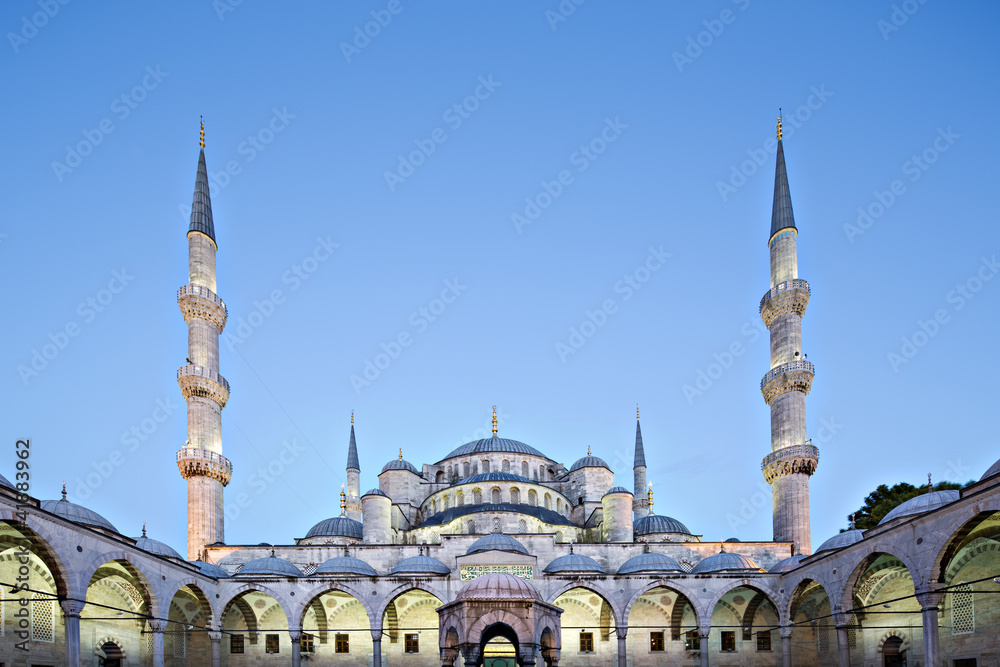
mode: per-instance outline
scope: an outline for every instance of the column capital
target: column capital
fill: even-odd
[[[83,601],[67,599],[60,601],[60,605],[64,613],[69,616],[79,616],[87,603]]]
[[[616,626],[616,632],[618,636],[623,638],[627,636],[628,626]]]
[[[222,633],[217,631],[208,631],[207,634],[211,642],[215,643],[219,643],[222,637]]]
[[[291,641],[296,642],[300,641],[303,632],[299,631],[289,630],[288,633]]]
[[[705,638],[709,637],[711,629],[711,625],[707,626],[698,626],[698,633],[700,638]]]
[[[921,606],[921,611],[937,610],[945,595],[945,591],[940,591],[927,588],[922,588],[914,593],[918,602]]]
[[[793,633],[793,626],[782,626],[779,630],[779,634],[782,639],[787,638],[791,638]]]
[[[156,619],[148,619],[147,623],[152,631],[156,633],[163,633],[168,625],[167,621]]]
[[[371,634],[373,641],[380,641],[383,635],[383,631],[381,627],[377,628],[371,628]]]
[[[848,627],[852,616],[850,613],[845,613],[839,610],[835,610],[832,615],[835,627],[839,629]]]

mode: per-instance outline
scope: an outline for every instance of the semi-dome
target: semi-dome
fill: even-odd
[[[364,561],[354,557],[348,556],[341,556],[332,558],[327,560],[317,567],[314,574],[319,575],[345,575],[366,576],[373,577],[377,576],[377,572],[371,565]]]
[[[582,468],[589,467],[598,467],[608,469],[610,469],[607,463],[602,459],[588,454],[588,455],[575,461],[570,468],[570,472],[573,472]]]
[[[316,537],[347,537],[351,538],[362,539],[363,535],[361,522],[342,516],[338,516],[321,521],[312,527],[307,533],[305,539]]]
[[[390,497],[386,493],[382,491],[378,488],[375,488],[368,491],[361,496],[362,498],[366,496],[379,496]]]
[[[403,574],[430,574],[445,575],[450,574],[451,570],[446,564],[432,557],[421,555],[405,558],[392,569],[390,575]]]
[[[390,461],[384,466],[381,472],[384,473],[393,470],[405,470],[417,475],[420,474],[414,465],[401,458],[397,458]]]
[[[958,500],[961,496],[958,490],[942,490],[929,492],[915,497],[902,503],[889,512],[878,524],[881,525],[892,521],[901,517],[921,514]]]
[[[0,473],[0,487],[5,487],[10,489],[15,490],[15,487]]]
[[[805,557],[803,554],[797,554],[787,558],[783,559],[770,568],[767,572],[781,574],[789,572],[799,567],[800,563]]]
[[[164,557],[176,558],[181,560],[185,560],[180,554],[168,545],[162,542],[147,537],[144,530],[142,537],[136,538],[136,547],[152,554]]]
[[[998,460],[986,471],[980,479],[982,481],[990,478],[996,475],[1000,475],[1000,460]]]
[[[489,573],[478,577],[462,587],[456,596],[456,600],[543,600],[541,594],[531,583],[519,577],[506,573]]]
[[[303,572],[289,561],[276,557],[272,556],[256,559],[249,562],[242,567],[237,574],[242,575],[269,576],[288,577],[304,577]]]
[[[470,555],[475,553],[495,550],[529,555],[527,549],[517,540],[509,536],[502,533],[492,533],[480,538],[473,543],[467,551],[465,555]]]
[[[463,484],[487,482],[509,482],[532,483],[529,479],[515,474],[502,472],[492,472],[488,473],[483,473],[471,476],[467,478],[461,479],[454,484],[456,485]]]
[[[49,500],[41,502],[41,509],[73,522],[102,528],[117,533],[117,529],[108,521],[104,517],[89,509],[66,500],[65,486],[60,500]]]
[[[535,456],[548,459],[540,451],[522,442],[506,438],[490,437],[465,443],[448,454],[442,461],[459,456],[487,453],[514,453]]]
[[[720,552],[704,559],[695,565],[691,572],[697,574],[703,573],[738,570],[739,571],[752,570],[761,572],[765,571],[757,565],[753,560],[746,556],[739,554],[727,552]]]
[[[676,560],[666,555],[655,553],[643,553],[628,560],[618,570],[618,575],[633,574],[644,572],[665,571],[674,571],[681,572],[684,570]]]
[[[202,574],[214,578],[226,578],[231,576],[221,568],[216,565],[197,559],[199,560],[189,561],[192,565],[195,565],[200,570]]]
[[[604,495],[607,495],[621,493],[626,493],[631,495],[632,493],[630,490],[622,486],[615,486],[608,490]]]
[[[864,531],[860,529],[853,529],[835,535],[824,542],[816,549],[814,553],[818,553],[822,551],[838,549],[848,546],[860,541],[864,538]]]
[[[547,573],[553,574],[560,573],[587,573],[604,574],[606,573],[603,567],[593,559],[584,555],[576,554],[572,553],[559,557],[552,561],[543,569]]]
[[[637,535],[644,535],[656,533],[679,533],[689,535],[693,535],[685,525],[673,518],[665,516],[655,515],[651,515],[642,517],[634,522],[634,533]]]

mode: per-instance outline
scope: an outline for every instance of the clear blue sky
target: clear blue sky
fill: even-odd
[[[287,543],[338,510],[350,415],[355,409],[364,491],[399,448],[415,464],[435,461],[484,430],[494,403],[502,410],[501,434],[523,441],[568,465],[592,447],[630,487],[635,403],[639,403],[657,511],[680,519],[707,539],[770,539],[773,530],[759,462],[769,449],[769,414],[757,385],[770,364],[766,336],[756,336],[758,301],[766,290],[774,155],[765,150],[779,105],[787,114],[785,150],[799,235],[800,274],[814,289],[804,324],[804,350],[818,370],[807,404],[810,434],[823,453],[811,485],[814,546],[846,525],[846,517],[878,483],[977,478],[1000,454],[996,432],[999,279],[976,284],[1000,250],[995,208],[998,9],[990,3],[909,2],[894,18],[892,2],[805,3],[722,0],[699,4],[585,2],[561,22],[557,2],[477,4],[409,2],[321,3],[204,2],[66,4],[48,19],[38,2],[7,2],[0,9],[7,134],[0,176],[0,265],[7,303],[0,472],[12,479],[16,437],[32,438],[33,495],[54,499],[64,478],[72,499],[100,512],[128,535],[149,521],[150,535],[185,549],[185,487],[173,458],[185,439],[186,418],[174,371],[185,362],[187,331],[174,297],[187,278],[186,220],[196,167],[198,116],[205,115],[218,254],[218,291],[231,312],[227,332],[239,337],[239,320],[256,323],[242,342],[222,343],[222,371],[234,388],[223,418],[225,452],[236,466],[227,501],[244,492],[253,501],[226,524],[228,543]],[[355,387],[350,380],[402,333],[411,341],[370,385]],[[572,355],[556,349],[609,299],[611,314]],[[623,282],[650,258],[650,248],[671,256],[631,295]],[[53,338],[66,344],[36,376],[18,371]],[[424,325],[420,308],[434,308],[448,280],[459,284],[458,297]],[[410,174],[399,161],[430,141],[435,149]],[[529,225],[514,225],[528,197],[546,205]],[[889,357],[915,336],[921,347],[894,368]],[[701,395],[684,394],[701,371],[717,376]],[[354,46],[373,13],[391,21]],[[725,370],[710,366],[736,342],[741,352]],[[338,245],[327,260],[312,263],[319,239]],[[268,482],[256,472],[282,457],[281,473]],[[120,293],[104,292],[117,271],[127,274]],[[878,214],[855,231],[859,206]],[[99,486],[85,482],[97,468],[111,473]],[[146,423],[142,442],[121,437]]]

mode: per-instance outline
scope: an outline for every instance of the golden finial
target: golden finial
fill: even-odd
[[[654,505],[652,484],[651,481],[648,485],[648,503],[651,513],[651,509]]]
[[[143,521],[142,526],[142,537],[145,538],[146,536],[146,523],[147,522]]]
[[[638,421],[640,417],[639,412],[639,406],[637,402],[636,409],[637,419]]]
[[[341,516],[344,516],[346,512],[346,499],[343,483],[340,494],[341,499],[340,504],[342,511]]]
[[[399,457],[398,455],[399,460],[401,460],[403,459],[402,450],[403,449],[399,448]]]
[[[591,448],[588,444],[588,448],[587,455],[589,458],[591,455]]]
[[[354,410],[352,410],[351,415],[351,424],[353,427],[354,423]]]
[[[199,141],[201,149],[205,147],[205,136],[203,116],[201,116],[200,131],[200,139]]]
[[[496,407],[494,404],[493,408],[492,427],[492,437],[498,437],[497,434],[498,429],[497,428],[497,420]]]
[[[779,108],[779,113],[777,117],[777,139],[780,141],[782,138],[782,125],[781,108]]]
[[[62,483],[62,499],[64,502],[67,498],[66,484],[64,480]]]
[[[928,479],[928,487],[930,491],[933,491],[933,487],[931,473],[928,473],[927,477]]]

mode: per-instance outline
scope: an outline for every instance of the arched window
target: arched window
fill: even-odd
[[[430,506],[430,511],[431,515],[436,514],[437,510],[437,502],[436,500],[432,500]]]
[[[501,472],[508,473],[510,472],[510,461],[506,459],[505,458],[502,462]]]
[[[544,465],[540,465],[537,479],[544,481],[545,477],[545,467]]]
[[[467,523],[468,530],[468,534],[476,534],[476,526],[475,521],[470,519]]]
[[[459,507],[464,506],[464,492],[459,490],[456,494],[456,506]]]
[[[551,501],[552,499],[550,494],[546,493],[544,496],[544,505],[545,509],[551,509]]]
[[[501,533],[501,519],[498,517],[494,517],[492,521],[492,533]]]
[[[510,490],[510,502],[513,504],[519,504],[520,500],[519,489],[516,487],[512,487]]]
[[[442,510],[446,510],[449,509],[449,497],[445,494],[442,499]]]
[[[436,482],[441,483],[445,482],[445,472],[443,471],[438,471],[436,474]]]
[[[447,478],[450,480],[452,477],[452,465],[448,465],[447,470]]]
[[[482,504],[482,490],[479,488],[475,488],[473,492],[473,499],[474,504],[479,505],[477,504]]]
[[[525,520],[522,519],[518,521],[518,533],[523,534],[527,533],[527,525]]]
[[[522,477],[528,478],[529,476],[529,465],[527,461],[523,461],[521,467],[522,473]]]
[[[528,504],[533,507],[538,505],[537,497],[537,493],[534,489],[530,489],[528,495]]]
[[[473,463],[472,468],[472,475],[477,475],[478,473],[478,465],[477,463]]]
[[[553,470],[549,468],[548,473],[548,479],[551,481],[555,479],[555,475]]]
[[[463,477],[469,477],[470,475],[470,464],[467,460],[463,465]]]
[[[494,487],[491,492],[491,500],[492,504],[501,504],[501,491],[499,487]]]
[[[561,514],[562,514],[562,503],[561,498],[557,498],[556,507],[557,512]]]
[[[490,472],[490,462],[488,459],[484,459],[483,461],[482,459],[482,472],[485,474]]]

